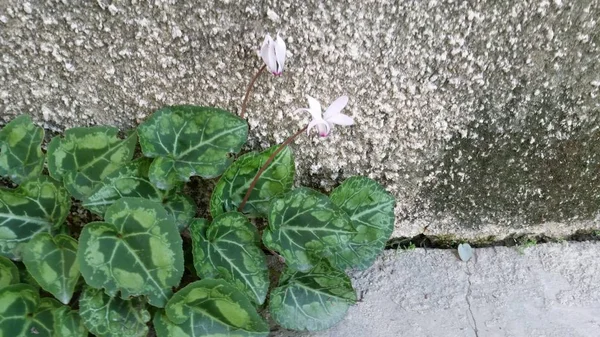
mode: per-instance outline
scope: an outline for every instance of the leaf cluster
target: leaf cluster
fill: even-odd
[[[285,328],[299,330],[319,330],[328,328],[340,321],[350,306],[356,302],[356,296],[346,271],[353,268],[365,269],[372,264],[392,232],[394,200],[377,182],[365,177],[350,177],[328,195],[306,187],[294,187],[295,164],[292,149],[284,148],[258,178],[247,199],[243,201],[257,173],[279,146],[236,157],[247,140],[248,125],[245,120],[221,109],[186,105],[167,107],[157,111],[135,129],[123,136],[115,127],[101,126],[72,128],[53,138],[43,151],[44,130],[34,124],[29,116],[19,116],[0,130],[0,175],[19,185],[13,189],[0,187],[0,336],[112,336],[117,337],[146,336],[151,326],[159,337],[192,336],[268,336],[269,328],[265,316]],[[209,219],[199,218],[196,203],[185,193],[188,181],[195,176],[208,179],[219,177],[210,199]],[[68,219],[73,202],[77,203],[100,218],[79,228]],[[283,260],[283,268],[279,273],[268,261]],[[257,218],[267,222],[266,228],[256,227]]]

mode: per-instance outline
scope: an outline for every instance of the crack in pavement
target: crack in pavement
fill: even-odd
[[[479,337],[479,333],[476,321],[472,310],[470,301],[469,297],[470,297],[472,292],[471,289],[472,284],[471,279],[471,273],[469,269],[469,265],[467,261],[467,273],[468,277],[467,279],[468,283],[468,287],[467,292],[465,298],[468,305],[468,308],[472,322],[472,327],[475,333],[475,337]]]

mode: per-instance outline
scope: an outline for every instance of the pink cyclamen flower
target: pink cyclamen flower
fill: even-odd
[[[260,50],[260,54],[268,69],[272,74],[276,76],[280,76],[283,72],[286,54],[286,47],[285,43],[278,33],[276,38],[274,41],[269,34],[266,34],[265,39]]]
[[[353,118],[341,113],[341,111],[348,103],[348,96],[342,96],[337,99],[328,107],[323,115],[320,103],[315,99],[307,95],[307,97],[309,104],[309,109],[303,108],[296,111],[306,111],[310,113],[312,117],[312,119],[307,128],[307,134],[309,134],[311,129],[316,126],[319,136],[324,137],[328,136],[333,128],[335,124],[346,126],[355,124]]]

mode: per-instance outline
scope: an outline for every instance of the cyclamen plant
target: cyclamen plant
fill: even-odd
[[[283,74],[286,46],[279,33],[274,41],[268,34],[259,52],[265,63],[250,81],[239,116],[218,108],[187,105],[169,106],[156,111],[123,139],[114,126],[74,127],[53,138],[42,152],[44,131],[27,116],[19,116],[0,130],[0,175],[19,185],[15,189],[0,188],[0,336],[80,337],[89,335],[119,337],[146,336],[152,327],[158,337],[203,336],[268,336],[267,317],[284,328],[298,330],[324,330],[339,322],[357,299],[346,270],[368,268],[383,248],[394,226],[394,198],[373,179],[358,176],[349,178],[327,195],[307,187],[294,187],[295,164],[291,144],[298,136],[315,128],[319,136],[328,136],[335,125],[353,125],[353,119],[341,113],[349,100],[345,95],[336,100],[322,113],[320,102],[308,96],[308,108],[296,110],[310,113],[313,120],[282,143],[260,152],[248,152],[234,159],[248,139],[248,125],[244,117],[252,85],[266,68],[277,77]],[[219,178],[210,198],[209,219],[196,218],[197,204],[183,192],[185,185],[194,175],[206,179]],[[68,218],[73,199],[102,219],[79,228]],[[269,254],[285,266],[269,269]],[[258,218],[266,219],[267,227],[257,229],[252,220]],[[135,157],[138,140],[143,156]],[[186,255],[183,242],[192,242],[189,250]]]

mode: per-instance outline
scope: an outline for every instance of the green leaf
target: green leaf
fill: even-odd
[[[249,299],[238,290],[223,280],[206,279],[191,283],[176,293],[169,301],[165,309],[166,315],[159,313],[155,316],[154,322],[158,337],[211,336],[231,336],[242,337],[249,336],[253,337],[268,336],[269,328],[265,321],[259,316]]]
[[[174,217],[178,227],[181,230],[188,226],[196,213],[196,206],[193,200],[187,196],[180,193],[180,188],[175,188],[167,192],[158,189],[148,180],[148,169],[152,160],[148,158],[141,158],[123,166],[103,179],[94,190],[82,203],[83,206],[100,215],[104,215],[106,209],[116,201],[124,197],[137,197],[151,200],[162,203],[168,213]]]
[[[124,300],[117,297],[111,297],[107,295],[101,290],[89,287],[85,287],[81,295],[79,303],[79,313],[85,327],[92,333],[97,336],[108,337],[143,337],[147,336],[149,328],[146,324],[151,317],[143,302],[136,298],[129,300]]]
[[[77,256],[80,264],[81,272],[87,284],[97,288],[105,288],[106,293],[114,297],[119,290],[123,299],[133,296],[146,295],[153,306],[163,307],[172,294],[171,288],[178,285],[183,274],[183,257],[182,240],[173,219],[159,203],[139,198],[122,198],[108,208],[105,215],[105,222],[93,222],[86,225],[81,233]]]
[[[332,203],[327,196],[308,188],[297,188],[272,202],[268,219],[269,225],[263,234],[263,242],[267,247],[280,253],[285,258],[287,266],[300,271],[308,271],[323,259],[337,260],[337,255],[344,251],[348,247],[348,243],[357,233],[352,224],[348,215]]]
[[[21,247],[26,243],[37,233],[46,232],[56,229],[63,223],[69,212],[71,205],[70,196],[62,186],[47,176],[40,176],[25,182],[14,190],[0,189],[0,255],[19,260]]]
[[[39,233],[26,245],[23,251],[23,261],[30,273],[42,288],[52,294],[60,301],[64,304],[68,304],[72,296],[79,277],[79,266],[76,262],[77,244],[76,240],[64,234],[60,234],[54,237],[47,233]]]
[[[247,138],[248,126],[245,120],[226,111],[215,108],[184,105],[167,107],[153,113],[145,122],[138,126],[138,131],[142,150],[145,156],[156,158],[151,165],[149,175],[151,182],[161,189],[168,190],[179,183],[188,181],[191,176],[198,175],[204,178],[212,178],[221,174],[232,161],[228,153],[238,153]]]
[[[0,130],[0,176],[8,177],[16,183],[20,183],[27,179],[38,175],[42,172],[44,160],[44,155],[41,149],[41,144],[44,137],[44,129],[34,124],[29,116],[25,115],[21,115],[13,120]]]
[[[251,183],[260,169],[268,159],[280,146],[276,145],[260,153],[252,152],[240,156],[225,172],[218,182],[212,194],[210,204],[211,215],[215,217],[228,211],[236,211],[248,190]],[[253,216],[266,217],[270,201],[276,196],[290,191],[293,185],[295,168],[293,155],[291,150],[287,145],[273,160],[261,175],[251,193],[249,198],[242,211]]]
[[[9,285],[19,283],[20,278],[19,275],[19,271],[15,264],[12,261],[5,257],[0,256],[0,289],[1,289]]]
[[[0,290],[0,336],[13,337],[54,337],[53,331],[54,319],[53,313],[62,306],[56,300],[48,298],[40,299],[38,292],[34,287],[24,284],[15,284],[6,287]]]
[[[63,307],[54,312],[55,319],[54,320],[54,325],[55,337],[88,337],[88,331],[83,324],[82,320],[77,311],[71,310],[67,307]]]
[[[194,201],[188,196],[184,194],[178,193],[170,193],[164,198],[163,205],[169,214],[171,214],[174,218],[180,232],[187,227],[193,219],[196,214],[197,207]]]
[[[16,262],[16,263],[19,273],[20,282],[23,283],[30,285],[37,289],[39,291],[41,287],[28,271],[25,265],[21,262]]]
[[[54,137],[48,145],[48,168],[52,177],[63,182],[68,191],[77,199],[84,200],[104,178],[132,159],[137,139],[135,132],[124,140],[118,139],[118,129],[113,127],[98,126],[96,127],[79,127],[66,130],[64,134],[64,138]]]
[[[278,324],[287,329],[298,330],[307,330],[311,331],[327,329],[339,322],[345,315],[349,307],[356,302],[356,296],[348,276],[341,271],[331,268],[328,263],[324,262],[319,264],[313,269],[305,273],[286,268],[281,276],[278,287],[271,291],[269,305],[271,316]]]
[[[153,200],[158,202],[162,201],[162,192],[149,182],[147,173],[151,160],[147,158],[142,158],[126,164],[121,167],[104,178],[96,187],[87,198],[83,200],[82,205],[97,214],[104,215],[108,207],[121,198],[126,197],[138,197]]]
[[[25,336],[54,336],[54,324],[55,318],[54,313],[59,309],[63,307],[59,302],[52,298],[41,298],[39,305],[36,311],[31,318],[32,322],[28,331],[30,332]],[[34,333],[35,329],[38,333]]]
[[[195,337],[193,327],[186,328],[186,326],[180,327],[171,322],[166,315],[163,309],[154,314],[153,320],[153,324],[157,337]]]
[[[266,258],[260,247],[260,239],[256,228],[240,213],[230,212],[217,216],[212,223],[202,219],[196,219],[190,227],[193,244],[194,265],[198,275],[202,278],[221,278],[233,285],[255,302],[261,305],[264,301],[269,287],[269,278]]]
[[[375,181],[366,177],[357,176],[347,179],[330,194],[330,200],[349,215],[354,227],[358,233],[350,239],[349,246],[341,253],[336,255],[334,265],[341,269],[350,268],[367,269],[384,248],[387,241],[391,235],[394,227],[394,211],[395,201],[394,197]]]

